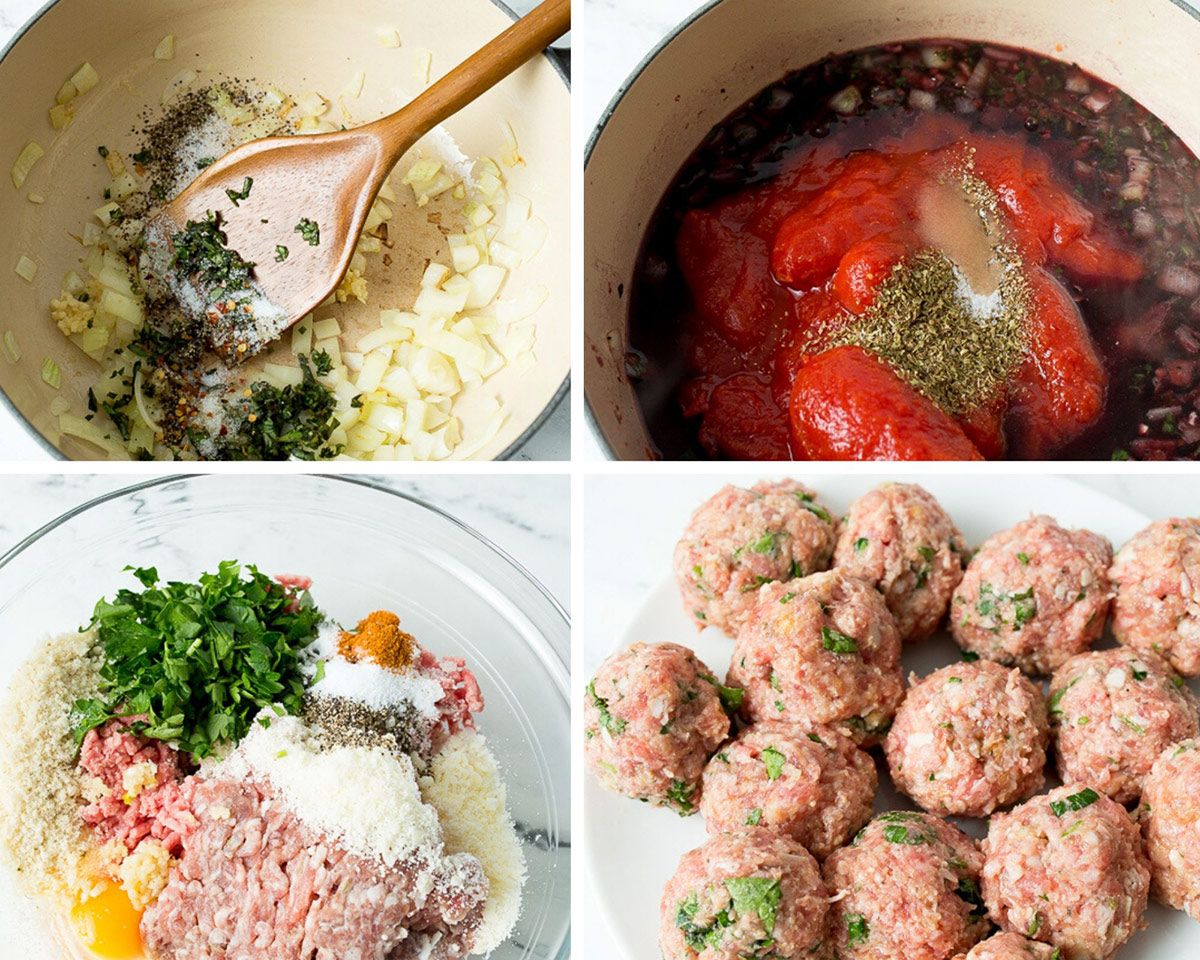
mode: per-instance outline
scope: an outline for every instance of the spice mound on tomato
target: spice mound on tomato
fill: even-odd
[[[830,57],[781,79],[715,127],[682,169],[650,227],[630,298],[630,343],[640,361],[632,375],[655,451],[662,456],[762,459],[1151,459],[1200,457],[1200,328],[1200,229],[1187,215],[1200,199],[1200,162],[1158,119],[1115,89],[1069,65],[1017,50],[940,40],[867,49]]]

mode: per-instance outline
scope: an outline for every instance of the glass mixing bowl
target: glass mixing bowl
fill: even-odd
[[[473,530],[437,508],[405,495],[353,479],[306,475],[246,476],[199,475],[146,482],[91,501],[51,522],[0,557],[0,647],[10,676],[47,634],[56,635],[89,622],[95,600],[133,582],[125,565],[156,566],[163,579],[191,579],[226,558],[252,563],[268,574],[296,573],[313,577],[313,601],[337,621],[353,623],[371,609],[392,608],[423,645],[438,654],[463,657],[480,683],[487,704],[477,723],[497,758],[506,783],[509,810],[523,844],[528,870],[520,921],[509,940],[490,955],[497,960],[565,958],[569,952],[570,872],[569,624],[564,610],[522,566]],[[30,913],[5,870],[0,878],[0,927],[28,960],[62,957],[49,934],[51,918]]]

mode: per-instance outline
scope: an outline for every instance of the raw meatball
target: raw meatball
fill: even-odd
[[[585,757],[603,787],[636,798],[671,807],[683,816],[695,812],[704,764],[729,733],[730,722],[721,700],[722,689],[709,669],[688,648],[672,643],[653,645],[637,643],[607,659],[587,688],[584,704]]]
[[[834,566],[877,585],[894,617],[903,641],[919,640],[934,632],[945,614],[953,591],[962,578],[964,538],[935,498],[917,484],[887,483],[870,491],[852,503],[846,519],[842,522],[833,560]]]
[[[1142,925],[1151,875],[1138,828],[1123,806],[1090,788],[1070,784],[1030,800],[1010,812],[993,816],[982,847],[987,858],[982,873],[983,896],[992,918],[1005,929],[1059,947],[1064,960],[1108,960]]]
[[[1047,944],[1032,941],[1012,933],[1001,932],[983,941],[955,960],[1058,960],[1054,948]]]
[[[758,601],[736,642],[727,683],[746,690],[740,709],[749,721],[779,719],[832,725],[860,744],[874,744],[885,733],[904,692],[903,672],[899,663],[900,639],[881,594],[869,583],[836,570],[789,582],[769,585],[759,592]]]
[[[1121,548],[1108,572],[1117,590],[1113,613],[1113,631],[1119,641],[1140,650],[1155,652],[1163,656],[1184,676],[1200,677],[1200,519],[1171,518],[1154,523],[1136,535]]]
[[[822,860],[869,821],[878,780],[874,760],[847,737],[828,727],[770,721],[751,725],[711,759],[704,773],[700,810],[710,835],[752,827],[781,833],[799,842]]]
[[[673,568],[687,613],[698,627],[715,626],[734,636],[755,602],[756,591],[765,583],[790,580],[828,569],[835,541],[835,521],[809,488],[790,480],[761,482],[749,489],[728,485],[696,510],[674,552]]]
[[[805,848],[791,839],[761,831],[745,833],[713,837],[700,847],[685,854],[665,887],[660,908],[660,944],[663,960],[740,960],[744,958],[805,958],[816,954],[823,942],[828,901],[817,862]]]
[[[1142,826],[1152,870],[1152,891],[1156,899],[1172,907],[1185,910],[1193,919],[1200,920],[1200,826],[1200,744],[1200,740],[1193,739],[1170,747],[1158,759],[1144,781],[1142,797]]]
[[[1049,730],[1043,693],[1016,669],[983,660],[973,663],[959,663],[944,667],[912,686],[899,709],[883,747],[895,786],[929,811],[945,815],[986,816],[999,807],[1009,805],[1043,788]]]
[[[946,960],[968,949],[989,931],[990,924],[981,900],[978,882],[983,857],[975,841],[948,822],[921,812],[894,812],[878,815],[851,844],[834,852],[825,862],[824,874],[831,898],[831,937],[838,960]]]
[[[955,592],[950,612],[951,631],[961,647],[1006,665],[1016,665],[1029,674],[1049,674],[1071,656],[1088,648],[1103,632],[1112,595],[1107,572],[1112,555],[1108,539],[1085,530],[1067,530],[1045,515],[1022,522],[987,539],[968,564],[964,577]]]
[[[1124,647],[1076,655],[1055,672],[1050,690],[1050,718],[1055,731],[1059,773],[1064,783],[1086,783],[1123,804],[1136,799],[1141,793],[1143,779],[1166,746],[1200,734],[1200,716],[1195,696],[1168,664],[1156,655]]]

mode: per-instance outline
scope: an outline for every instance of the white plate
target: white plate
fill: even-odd
[[[587,774],[584,789],[586,851],[592,882],[607,928],[627,960],[658,960],[658,907],[662,890],[683,854],[704,842],[706,835],[701,817],[679,818],[664,808],[654,807],[605,791]],[[1084,527],[1108,536],[1116,548],[1153,519],[1115,500],[1065,479],[1031,477],[928,477],[917,480],[940,500],[974,548],[989,534],[1013,525],[1033,512],[1049,514],[1068,527]],[[692,647],[703,661],[722,675],[727,668],[733,642],[714,627],[697,634],[684,612],[669,570],[669,557],[662,558],[663,579],[653,588],[613,649],[620,649],[634,642],[678,642]],[[1200,956],[1200,926],[1183,914],[1152,902],[1146,916],[1150,927],[1135,936],[1119,954],[1120,960],[1142,960]],[[923,677],[938,667],[959,660],[958,649],[947,633],[942,633],[904,650],[904,667]],[[854,498],[881,481],[877,476],[818,478],[809,481],[832,511],[843,512]],[[881,775],[875,810],[916,809],[911,802],[895,793],[876,750]],[[979,838],[986,830],[983,820],[959,820],[960,826]],[[1190,681],[1191,688],[1200,693],[1200,681]],[[1113,644],[1107,635],[1101,646]],[[713,493],[721,482],[712,480]]]

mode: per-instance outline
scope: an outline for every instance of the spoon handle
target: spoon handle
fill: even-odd
[[[359,133],[371,132],[378,137],[389,168],[422,136],[435,126],[476,99],[569,30],[571,22],[571,0],[544,0],[537,7],[452,70],[399,111],[358,129]]]

